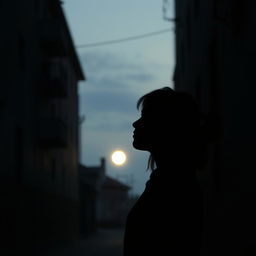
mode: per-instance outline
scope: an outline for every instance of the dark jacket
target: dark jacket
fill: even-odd
[[[144,191],[129,213],[127,217],[124,241],[124,256],[147,255],[176,255],[199,255],[201,238],[203,210],[202,203],[202,197],[199,184],[198,186],[195,176],[192,172],[188,175],[180,170],[175,174],[172,169],[170,176],[169,170],[162,170],[158,169],[153,171]]]

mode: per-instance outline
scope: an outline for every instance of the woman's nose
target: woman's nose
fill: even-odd
[[[135,123],[134,121],[132,125],[135,129],[137,127],[139,120],[140,119],[136,120]]]

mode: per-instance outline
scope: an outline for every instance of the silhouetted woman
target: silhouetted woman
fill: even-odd
[[[168,87],[165,87],[149,93],[140,98],[137,105],[138,109],[141,108],[141,117],[133,123],[134,131],[134,138],[133,145],[136,149],[150,152],[149,166],[152,170],[149,181],[146,184],[145,190],[130,211],[127,217],[124,241],[124,256],[147,255],[182,255],[186,256],[193,255],[199,255],[200,247],[202,224],[202,198],[199,186],[196,177],[196,169],[203,164],[205,160],[201,156],[203,142],[201,134],[200,121],[200,115],[195,101],[189,94],[181,92],[177,92]]]

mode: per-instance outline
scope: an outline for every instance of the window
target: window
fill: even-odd
[[[51,106],[50,104],[51,108],[51,115],[50,113],[51,117],[55,118],[57,116],[57,112],[56,103],[55,102],[51,102]]]
[[[198,17],[200,13],[200,8],[201,4],[200,1],[202,0],[194,0],[194,9],[195,17],[197,18]]]
[[[51,175],[52,181],[55,181],[56,179],[56,160],[57,159],[53,158],[51,160]]]
[[[214,14],[215,16],[218,21],[227,22],[228,18],[228,14],[227,1],[225,0],[216,0],[214,3]]]
[[[24,166],[23,157],[23,136],[22,129],[19,127],[17,127],[15,133],[16,133],[15,136],[16,138],[14,146],[15,154],[15,168],[16,180],[19,185],[22,181],[23,171],[23,164]]]
[[[195,83],[195,87],[196,99],[198,103],[200,109],[202,112],[202,85],[200,76],[197,76]]]
[[[22,35],[20,35],[18,41],[18,54],[20,69],[23,70],[24,70],[25,60],[25,44],[24,39]]]
[[[231,17],[232,27],[234,35],[239,35],[244,29],[246,25],[248,15],[247,10],[248,12],[248,1],[243,1],[241,4],[241,1],[235,0],[233,0],[232,4]]]
[[[63,190],[65,193],[66,179],[66,169],[64,165],[62,168],[62,182]]]
[[[192,44],[191,39],[191,15],[190,10],[188,10],[186,18],[186,26],[187,38],[186,42],[187,40],[187,44],[189,52],[190,52],[191,48],[191,42]]]

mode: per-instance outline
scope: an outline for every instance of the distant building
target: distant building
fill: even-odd
[[[26,250],[63,240],[70,240],[78,238],[79,233],[78,140],[78,97],[77,82],[85,78],[78,59],[66,20],[59,0],[32,0],[22,1],[14,0],[1,3],[0,15],[2,36],[0,42],[1,60],[0,129],[1,144],[0,148],[1,164],[0,183],[1,187],[1,230],[4,246],[0,245],[0,250],[5,247],[11,251],[17,249],[22,254],[22,249]]]
[[[105,178],[105,159],[102,157],[100,166],[92,167],[87,167],[80,164],[79,169],[80,191],[80,229],[82,236],[87,236],[91,233],[97,230],[98,226],[98,214],[99,194],[101,193],[103,181]]]
[[[128,192],[131,188],[129,186],[113,178],[109,177],[106,173],[105,159],[102,157],[100,166],[89,167],[80,165],[79,178],[80,176],[80,189],[81,211],[80,220],[81,218],[81,233],[85,236],[97,230],[98,227],[122,227],[126,218],[126,216],[130,206]]]
[[[122,227],[125,222],[128,210],[128,205],[129,199],[128,192],[131,188],[129,186],[117,180],[110,177],[106,176],[103,182],[99,200],[99,213],[98,217],[99,225],[103,227]]]
[[[256,126],[255,115],[256,103],[255,99],[256,87],[255,65],[256,49],[255,17],[256,4],[254,0],[241,1],[233,0],[176,0],[175,4],[176,8],[175,26],[176,40],[176,67],[174,76],[175,90],[183,90],[191,92],[199,102],[201,110],[208,114],[216,121],[213,127],[219,138],[208,147],[209,161],[205,172],[201,174],[202,184],[206,195],[205,208],[205,232],[203,238],[203,247],[202,255],[256,255],[255,219],[256,213],[254,202],[256,195],[256,164],[255,160],[256,148]]]

